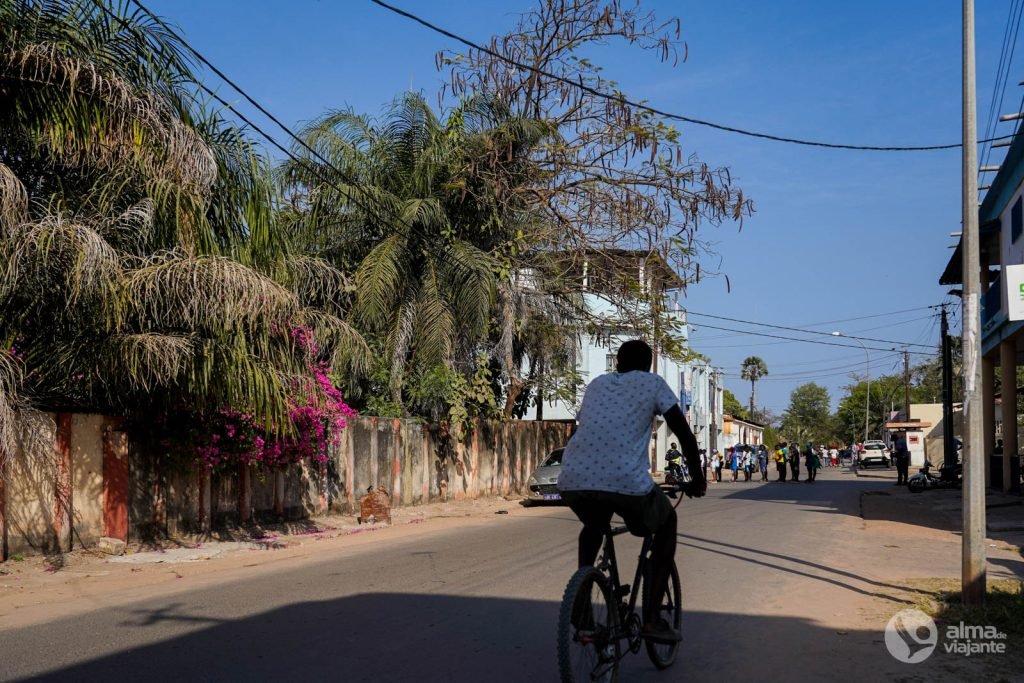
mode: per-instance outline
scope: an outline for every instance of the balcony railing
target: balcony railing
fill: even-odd
[[[995,330],[1006,318],[1005,314],[1002,310],[1002,287],[1001,278],[998,274],[990,285],[988,289],[983,295],[981,301],[981,329],[983,337]]]

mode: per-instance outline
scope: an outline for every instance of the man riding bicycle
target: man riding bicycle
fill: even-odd
[[[675,552],[677,523],[676,512],[665,493],[654,483],[649,470],[648,452],[653,418],[660,414],[680,441],[692,480],[686,494],[695,498],[705,495],[707,484],[700,466],[698,445],[673,392],[663,378],[650,372],[653,356],[651,348],[644,341],[634,340],[622,344],[617,353],[617,371],[597,377],[587,388],[578,416],[578,428],[564,450],[558,486],[563,498],[584,525],[579,537],[578,561],[580,567],[594,565],[613,513],[620,515],[631,533],[638,536],[653,535],[651,558],[651,601],[644,600],[643,636],[655,642],[678,642],[681,637],[677,630],[655,616],[666,590]]]

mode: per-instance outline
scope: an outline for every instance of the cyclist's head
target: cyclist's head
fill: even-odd
[[[677,449],[677,444],[675,442],[671,442],[671,448],[675,449],[676,447]]]
[[[650,371],[652,365],[653,355],[651,348],[647,343],[641,340],[632,340],[626,342],[621,345],[617,353],[617,372],[622,373],[638,370],[643,371]]]

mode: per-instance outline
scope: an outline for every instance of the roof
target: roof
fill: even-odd
[[[961,237],[939,280],[939,284],[945,286],[962,284],[962,267],[963,257]],[[979,236],[981,240],[981,249],[983,257],[988,254],[988,249],[994,246],[998,251],[998,240],[994,240],[994,245],[990,241],[989,235],[998,235],[1001,226],[997,216],[996,220],[983,223],[979,228]],[[998,261],[998,257],[994,260]]]
[[[658,251],[641,249],[605,248],[603,249],[587,249],[580,252],[567,251],[557,252],[556,258],[568,258],[570,263],[565,264],[568,270],[575,266],[582,273],[582,256],[589,262],[592,274],[603,263],[615,266],[614,270],[624,271],[632,274],[641,262],[654,278],[669,290],[686,288],[686,281]]]
[[[1001,216],[1024,178],[1024,135],[1015,135],[1003,161],[979,207],[979,232],[981,236],[999,232]],[[938,282],[942,285],[951,285],[962,284],[962,237]],[[995,263],[999,262],[998,253],[997,258],[988,260]],[[987,247],[983,238],[982,251]]]
[[[723,414],[723,421],[728,421],[746,424],[747,425],[761,429],[765,429],[765,425],[750,420],[739,418],[729,414]]]

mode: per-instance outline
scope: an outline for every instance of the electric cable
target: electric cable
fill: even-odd
[[[931,345],[917,344],[899,341],[843,334],[839,335],[834,335],[833,333],[802,329],[793,327],[772,324],[739,319],[728,317],[696,312],[688,310],[686,315],[691,315],[719,320],[744,324],[753,325],[788,331],[825,336],[835,336],[864,341],[869,341],[877,343],[885,343],[903,346],[915,346],[931,348]]]
[[[898,152],[943,150],[961,148],[963,143],[921,146],[879,146],[832,143],[780,136],[733,127],[666,111],[618,95],[607,93],[578,81],[546,71],[525,63],[517,61],[432,23],[418,16],[380,0],[369,0],[374,4],[471,48],[500,60],[510,65],[549,79],[565,84],[606,100],[649,112],[664,118],[707,127],[723,131],[761,139],[807,146],[835,149],[870,151],[891,151]],[[1017,133],[978,141],[977,144],[1008,139],[1014,137]]]

